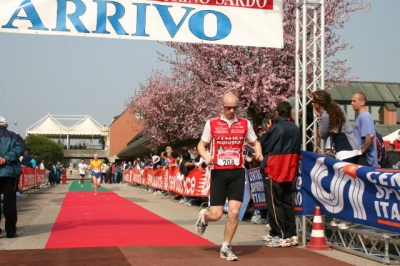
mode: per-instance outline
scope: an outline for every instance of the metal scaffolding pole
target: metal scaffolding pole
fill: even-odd
[[[325,89],[325,0],[296,0],[296,34],[295,89],[295,94],[296,124],[301,128],[302,136],[302,147],[305,151],[308,145],[312,144],[313,151],[319,150],[324,151],[323,145],[320,147],[317,142],[317,136],[316,117],[311,121],[307,121],[307,106],[312,102],[311,93],[319,89]],[[302,240],[304,246],[306,242],[306,218],[304,215],[301,220]],[[314,134],[309,134],[311,130]]]

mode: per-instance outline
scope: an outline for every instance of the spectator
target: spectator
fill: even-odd
[[[137,158],[135,162],[136,166],[135,164],[135,168],[139,169],[143,169],[144,168],[144,164],[141,160],[140,158]]]
[[[248,142],[244,142],[243,151],[244,161],[244,165],[246,172],[246,177],[248,174],[248,170],[252,168],[254,168],[253,161],[255,161],[253,158],[253,154],[254,150],[251,146],[246,143]],[[267,211],[266,209],[256,210],[255,212],[251,219],[252,223],[257,224],[268,224],[267,219]],[[263,131],[266,129],[262,126],[260,126],[256,129],[258,129],[257,134],[258,132],[259,131]],[[261,133],[260,132],[259,137],[263,135],[265,133]],[[258,162],[257,165],[258,167]]]
[[[5,118],[0,116],[0,187],[2,188],[4,195],[3,208],[3,212],[5,219],[5,229],[7,238],[12,238],[17,237],[17,217],[16,194],[18,186],[18,180],[22,172],[21,165],[19,158],[23,153],[25,149],[25,145],[23,139],[17,134],[8,130],[8,124]]]
[[[313,92],[313,99],[312,103],[318,120],[318,126],[320,138],[326,141],[326,150],[325,154],[329,156],[335,157],[340,160],[351,163],[358,163],[358,159],[361,154],[361,149],[357,139],[352,131],[354,131],[350,124],[344,111],[337,103],[335,103],[328,92],[324,90],[321,90]],[[331,222],[331,226],[336,226],[340,229],[348,229],[350,223],[334,218]]]
[[[56,170],[56,185],[60,184],[61,178],[61,163],[59,160],[55,166]]]
[[[187,176],[188,173],[195,168],[195,165],[191,157],[191,155],[187,149],[182,149],[181,152],[181,160],[179,164],[179,171],[182,176],[181,180],[182,179]]]
[[[44,166],[45,161],[43,160],[42,160],[39,166],[39,169],[44,170],[45,168],[45,164]]]
[[[376,139],[377,152],[378,162],[378,166],[383,168],[386,160],[386,148],[385,144],[383,140],[383,136],[377,132],[375,132],[376,136],[375,141]]]
[[[108,165],[104,162],[103,163],[103,167],[101,173],[101,179],[100,183],[103,183],[107,181],[105,181],[106,179],[106,174],[108,169]]]
[[[266,128],[263,126],[261,125],[257,127],[257,134],[259,138],[267,132]]]
[[[400,159],[400,155],[393,149],[395,149],[395,145],[393,144],[389,144],[388,149],[387,155],[386,158],[384,165],[384,167],[391,168],[398,168],[397,164],[399,163]]]
[[[121,182],[121,181],[122,165],[119,163],[117,163],[115,167],[115,176],[114,183],[116,183],[120,184]]]
[[[355,122],[354,133],[361,147],[361,151],[362,155],[359,157],[358,164],[367,166],[378,167],[378,163],[377,148],[375,137],[376,131],[373,119],[371,115],[367,110],[367,105],[366,95],[362,92],[358,92],[353,95],[351,104],[354,110],[358,112],[357,118]]]
[[[296,230],[295,217],[292,194],[293,181],[294,181],[298,167],[300,157],[301,139],[300,130],[293,121],[291,117],[291,105],[287,102],[280,102],[277,107],[277,112],[278,116],[275,120],[271,128],[267,131],[266,136],[261,144],[264,158],[260,165],[261,172],[265,175],[266,181],[265,183],[266,187],[265,191],[268,209],[268,218],[271,229],[268,237],[264,237],[267,246],[274,247],[285,247],[293,245],[298,245],[298,238],[296,234]]]
[[[172,151],[171,154],[170,162],[169,164],[169,168],[178,167],[178,161],[179,155],[176,151]]]
[[[193,151],[194,157],[195,167],[200,168],[206,168],[207,166],[204,160],[200,155],[197,150],[195,150]]]
[[[25,150],[21,163],[22,166],[29,167],[31,168],[32,166],[31,161],[32,159],[27,150],[26,152]]]
[[[128,163],[125,167],[125,170],[132,170],[133,168],[132,161],[128,161]]]
[[[194,159],[191,158],[191,154],[187,149],[183,149],[182,148],[181,153],[182,160],[179,166],[179,169],[181,176],[177,178],[183,181],[186,176],[187,178],[188,173],[194,169],[195,167],[195,163]],[[180,203],[185,204],[190,206],[191,204],[191,202],[194,198],[195,197],[185,196],[184,196]]]
[[[334,149],[336,156],[337,159],[351,163],[358,163],[358,156],[361,155],[360,146],[357,139],[354,134],[352,126],[351,126],[343,109],[335,102],[333,100],[328,92],[324,90],[319,90],[312,93],[313,101],[313,108],[318,120],[318,128],[320,137],[325,141],[329,139],[332,147],[327,151],[326,155],[331,155]]]
[[[112,179],[111,177],[111,182],[109,183],[116,183],[117,177],[115,171],[116,163],[114,162],[111,167],[111,175]]]
[[[146,156],[144,158],[144,166],[143,166],[144,168],[149,167],[152,165],[152,154],[150,154],[150,158]]]
[[[52,162],[48,162],[46,169],[48,171],[49,175],[49,184],[51,185],[55,185],[56,183],[56,177],[55,170],[54,166]]]
[[[169,163],[170,161],[168,157],[168,153],[166,152],[162,152],[161,155],[161,162],[162,160],[161,165],[162,167],[166,167]]]
[[[167,152],[167,156],[171,154],[172,150],[171,146],[167,146],[165,149],[165,152]]]
[[[37,166],[36,156],[34,155],[32,155],[31,160],[31,166],[32,168],[36,168]]]
[[[60,170],[61,184],[64,185],[62,184],[67,184],[67,170],[64,165],[61,165],[60,168],[61,168]]]

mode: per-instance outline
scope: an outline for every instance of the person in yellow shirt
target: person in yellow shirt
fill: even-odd
[[[94,158],[91,162],[89,168],[89,169],[91,172],[91,176],[93,184],[94,192],[95,192],[94,195],[97,195],[97,189],[100,185],[102,175],[103,165],[103,161],[99,160],[98,155],[99,154],[94,154]]]

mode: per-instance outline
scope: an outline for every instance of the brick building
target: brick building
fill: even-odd
[[[109,160],[112,162],[118,159],[118,155],[120,151],[124,149],[130,141],[142,131],[142,128],[140,120],[127,110],[126,110],[117,116],[115,116],[109,128],[110,154]]]

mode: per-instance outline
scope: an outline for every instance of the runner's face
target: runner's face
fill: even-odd
[[[229,98],[225,99],[222,105],[223,110],[223,114],[225,118],[229,120],[234,119],[235,116],[237,111],[238,106],[237,105],[237,100],[232,98]]]

